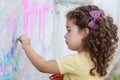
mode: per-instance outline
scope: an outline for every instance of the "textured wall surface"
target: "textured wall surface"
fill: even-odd
[[[32,42],[32,46],[37,52],[48,60],[49,59],[53,59],[61,57],[69,53],[73,53],[72,52],[68,50],[65,44],[64,39],[64,33],[66,32],[65,27],[65,15],[68,10],[75,7],[75,6],[83,4],[88,4],[92,1],[88,0],[16,0],[12,1],[8,0],[0,0],[0,80],[50,80],[48,79],[50,75],[51,74],[45,74],[37,71],[30,62],[26,56],[22,48],[20,43],[17,41],[15,40],[20,36],[18,35],[24,34],[28,35],[31,38]]]
[[[0,80],[49,80],[49,78],[50,74],[45,74],[37,71],[33,65],[30,62],[26,56],[22,48],[20,43],[16,40],[19,36],[19,35],[24,34],[28,35],[31,38],[32,42],[32,46],[38,53],[39,54],[47,59],[46,60],[59,58],[71,53],[76,53],[69,50],[68,49],[65,43],[64,36],[64,35],[66,31],[65,27],[65,23],[66,19],[65,18],[65,14],[70,10],[74,8],[79,5],[86,4],[94,4],[98,5],[104,9],[106,13],[110,14],[114,19],[115,23],[119,26],[119,37],[120,35],[120,8],[119,10],[120,4],[119,6],[120,0],[109,0],[58,0],[16,0],[12,1],[8,0],[0,0]],[[120,45],[119,45],[116,53],[112,61],[108,70],[108,75],[103,79],[106,80],[111,80],[114,75],[120,74],[120,49]],[[108,4],[110,5],[112,6],[108,6]]]

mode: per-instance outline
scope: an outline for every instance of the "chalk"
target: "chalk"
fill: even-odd
[[[18,39],[16,39],[13,46],[14,46],[14,52],[15,54],[18,46]]]

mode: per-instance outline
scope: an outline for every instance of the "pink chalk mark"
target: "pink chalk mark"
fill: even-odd
[[[10,64],[8,67],[9,72],[10,71],[12,71],[12,66]]]
[[[42,6],[42,10],[41,8],[39,12],[40,20],[39,29],[40,31],[40,25],[41,27],[42,38],[44,39],[45,33],[45,26],[44,28],[45,20],[45,12],[50,11],[48,10],[52,9],[52,6],[49,4],[45,4]],[[40,34],[40,32],[38,33]],[[39,35],[39,36],[40,36],[41,35]]]
[[[18,65],[20,69],[23,69],[24,68],[23,64],[24,63],[20,61]]]
[[[4,63],[0,63],[0,76],[3,76],[5,72],[4,65]]]
[[[28,20],[29,16],[29,12],[28,8],[29,8],[28,0],[22,0],[24,11],[24,31],[27,36],[28,34],[28,22],[29,18]]]
[[[12,9],[12,14],[11,14],[9,22],[10,32],[10,36],[12,37],[14,29],[14,14]]]
[[[23,7],[26,9],[28,8],[28,0],[22,0]]]
[[[29,25],[29,29],[30,33],[29,31],[29,36],[32,37],[33,27],[34,27],[33,22],[34,24],[34,17],[36,16],[32,15],[35,13],[30,11],[29,16],[29,20],[28,21]]]
[[[33,22],[34,18],[37,18],[38,15],[39,19],[39,25],[38,28],[39,26],[38,30],[39,28],[38,32],[38,36],[40,40],[40,32],[41,34],[43,39],[44,39],[45,33],[45,24],[44,26],[45,22],[45,12],[46,12],[52,9],[52,5],[47,3],[45,4],[41,4],[33,2],[28,2],[28,0],[23,0],[24,15],[24,30],[25,34],[28,34],[28,29],[30,29],[30,35],[32,35],[33,29],[33,24],[34,20]],[[30,27],[29,25],[30,23]],[[31,28],[28,28],[29,27]]]
[[[27,27],[28,23],[27,20],[28,22],[28,14],[26,12],[24,15],[24,31],[26,35],[28,31],[27,32],[28,29],[28,25]]]

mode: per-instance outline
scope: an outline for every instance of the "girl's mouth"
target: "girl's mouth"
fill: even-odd
[[[69,42],[65,41],[67,45],[69,44],[67,43]]]

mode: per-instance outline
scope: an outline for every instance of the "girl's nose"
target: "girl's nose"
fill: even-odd
[[[66,33],[64,36],[65,40],[66,38]]]

